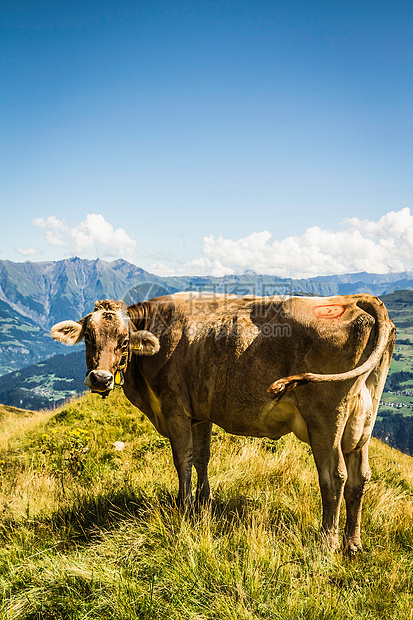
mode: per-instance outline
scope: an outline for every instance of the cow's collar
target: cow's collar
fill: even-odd
[[[114,385],[119,387],[123,386],[124,382],[124,370],[127,364],[129,355],[129,351],[127,349],[122,355],[119,365],[114,374]],[[106,398],[111,390],[100,391],[96,390],[91,390],[98,393],[103,397],[101,398]],[[142,349],[142,345],[136,345],[132,348],[135,350],[139,350]]]
[[[114,382],[115,386],[122,386],[124,383],[124,375],[123,371],[125,368],[127,364],[129,353],[127,349],[122,355],[119,365],[114,375]]]

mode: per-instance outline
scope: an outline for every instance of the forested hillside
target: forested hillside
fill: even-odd
[[[79,395],[86,390],[83,383],[86,372],[84,346],[78,345],[76,351],[66,355],[59,354],[34,365],[29,366],[0,377],[0,403],[32,410],[49,409],[59,405],[69,398]]]
[[[56,342],[54,342],[50,336],[49,332],[40,327],[30,318],[21,314],[5,302],[0,300],[0,374],[5,374],[37,362],[57,353],[63,351],[63,346]]]
[[[396,325],[396,344],[388,377],[386,382],[377,420],[374,429],[374,435],[386,443],[404,452],[413,456],[413,291],[398,291],[382,297],[392,319]]]

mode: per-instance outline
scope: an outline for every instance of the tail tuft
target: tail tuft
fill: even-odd
[[[285,393],[292,390],[300,385],[304,385],[308,383],[312,380],[312,376],[309,372],[308,374],[296,375],[280,379],[275,382],[268,388],[268,392],[273,399],[277,402],[283,397]]]

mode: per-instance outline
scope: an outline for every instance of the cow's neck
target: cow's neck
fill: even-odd
[[[142,302],[128,307],[127,311],[131,321],[135,329],[142,330],[144,329],[150,331],[156,314],[153,305],[148,302]]]

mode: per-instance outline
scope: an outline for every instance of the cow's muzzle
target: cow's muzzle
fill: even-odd
[[[113,374],[105,371],[99,370],[94,370],[89,372],[86,376],[84,383],[92,392],[100,394],[105,397],[113,389],[114,385],[114,378]]]

